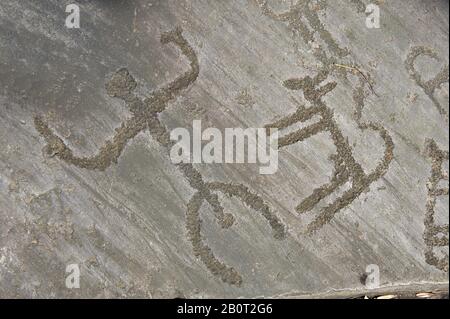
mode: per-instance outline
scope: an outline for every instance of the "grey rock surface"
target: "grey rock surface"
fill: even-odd
[[[381,291],[448,289],[448,239],[449,205],[448,193],[449,1],[372,1],[380,7],[380,28],[366,28],[366,1],[179,0],[79,1],[81,28],[65,28],[67,1],[0,1],[0,297],[74,298],[79,297],[144,297],[163,298],[186,297],[343,297],[366,293],[366,266],[378,266]],[[202,120],[202,127],[230,128],[279,127],[279,170],[273,175],[261,175],[255,164],[173,164],[170,159],[168,133],[176,127],[192,128],[192,120]],[[66,266],[78,263],[80,271],[80,289],[66,288]]]

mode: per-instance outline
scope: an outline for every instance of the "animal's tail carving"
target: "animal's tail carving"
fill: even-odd
[[[367,178],[370,182],[370,183],[378,179],[386,173],[388,169],[389,165],[393,158],[394,154],[394,144],[391,136],[387,130],[382,125],[370,121],[368,122],[362,122],[362,112],[364,108],[364,101],[368,94],[364,92],[364,88],[367,83],[367,79],[359,74],[360,82],[360,86],[355,89],[353,94],[353,98],[355,105],[355,110],[354,115],[359,128],[362,130],[366,130],[369,129],[377,132],[384,142],[385,146],[383,157],[373,171],[367,174]],[[369,88],[371,91],[372,89],[370,86]]]

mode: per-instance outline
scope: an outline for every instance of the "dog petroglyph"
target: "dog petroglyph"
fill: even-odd
[[[364,88],[367,82],[360,75],[360,86],[354,90],[353,99],[356,105],[355,116],[359,128],[363,130],[370,129],[378,132],[385,144],[385,150],[383,158],[374,170],[367,175],[361,166],[354,158],[351,147],[339,128],[333,117],[333,112],[321,98],[336,87],[337,82],[329,82],[319,87],[327,78],[330,73],[328,69],[323,69],[313,78],[308,76],[301,79],[289,79],[283,83],[285,87],[291,90],[302,90],[305,99],[311,103],[310,108],[300,105],[296,112],[276,122],[266,125],[267,128],[273,127],[283,129],[300,122],[305,122],[317,115],[321,118],[315,123],[281,137],[279,141],[279,149],[295,143],[300,142],[321,132],[328,132],[337,150],[336,154],[332,158],[334,165],[334,171],[330,182],[316,189],[296,207],[296,211],[301,214],[307,213],[322,200],[329,196],[341,186],[351,180],[352,186],[345,193],[323,209],[319,214],[307,227],[307,233],[313,233],[331,220],[336,213],[348,205],[367,189],[371,183],[379,179],[386,173],[393,156],[394,145],[388,132],[380,125],[372,122],[366,123],[361,120],[365,97]]]

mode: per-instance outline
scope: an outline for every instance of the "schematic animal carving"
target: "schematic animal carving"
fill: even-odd
[[[428,184],[427,182],[428,198],[426,206],[426,211],[424,223],[425,225],[425,229],[423,237],[427,247],[425,253],[425,259],[428,264],[432,265],[441,270],[448,272],[449,266],[448,255],[438,257],[434,251],[434,248],[448,246],[449,244],[449,223],[438,225],[435,219],[437,197],[442,196],[449,196],[449,187],[442,187],[438,184],[442,181],[446,181],[448,186],[448,172],[443,169],[444,162],[449,160],[449,152],[441,150],[439,148],[434,140],[427,140],[426,146],[428,155],[431,159],[432,163],[431,168],[431,174]]]
[[[427,81],[425,81],[415,67],[415,63],[417,59],[421,56],[427,56],[437,61],[441,61],[438,56],[432,49],[421,46],[413,47],[409,53],[405,62],[406,68],[410,74],[417,84],[423,89],[425,93],[430,99],[433,103],[441,115],[448,121],[448,114],[444,107],[438,101],[435,96],[435,91],[441,87],[444,83],[449,82],[449,64],[445,65],[435,76],[435,77]]]
[[[385,128],[378,124],[371,122],[362,122],[361,118],[366,95],[364,88],[367,83],[365,78],[360,75],[360,86],[354,90],[353,99],[356,105],[355,116],[359,128],[363,130],[370,129],[379,133],[385,144],[384,156],[373,171],[366,174],[361,166],[355,159],[348,141],[343,135],[334,118],[333,112],[321,98],[336,87],[337,82],[329,82],[319,87],[327,78],[330,73],[329,69],[324,68],[313,78],[308,76],[301,79],[291,79],[284,81],[284,86],[291,90],[302,90],[305,99],[310,102],[311,106],[307,107],[300,105],[296,112],[271,124],[266,125],[266,129],[271,128],[285,129],[297,123],[305,122],[317,116],[321,119],[315,123],[280,137],[278,143],[279,149],[295,143],[300,142],[321,132],[328,132],[337,150],[336,154],[332,156],[334,168],[330,182],[313,190],[312,194],[306,198],[295,208],[300,215],[309,212],[321,201],[329,196],[344,184],[351,181],[351,187],[324,208],[320,212],[307,227],[307,233],[313,233],[331,220],[334,215],[353,201],[375,181],[382,177],[386,172],[393,157],[394,144],[391,137]]]
[[[185,89],[192,85],[196,80],[199,74],[199,65],[196,53],[182,35],[181,29],[177,28],[175,30],[165,33],[161,37],[161,43],[174,43],[187,58],[190,63],[190,70],[186,72],[167,85],[150,93],[148,97],[142,99],[133,93],[137,86],[137,82],[127,69],[121,69],[114,74],[106,86],[107,94],[112,97],[123,100],[133,116],[127,120],[116,130],[114,137],[103,145],[97,154],[89,157],[79,157],[52,131],[41,116],[35,116],[35,126],[37,130],[47,143],[45,149],[47,153],[75,166],[86,169],[103,171],[118,160],[127,143],[139,133],[148,130],[153,138],[169,152],[174,143],[170,138],[170,134],[164,124],[160,122],[158,115],[166,109],[169,102],[173,100]],[[189,184],[196,191],[187,206],[186,221],[187,235],[192,245],[195,256],[199,258],[211,273],[219,277],[223,282],[239,286],[242,282],[242,276],[232,267],[228,266],[217,258],[204,240],[201,231],[201,225],[200,208],[203,203],[208,203],[211,207],[215,217],[221,227],[225,229],[231,227],[235,221],[232,214],[226,213],[216,193],[221,192],[230,197],[234,197],[241,201],[248,207],[259,213],[267,220],[273,231],[274,238],[282,240],[285,236],[285,227],[259,195],[253,193],[244,185],[228,183],[205,182],[202,176],[191,164],[185,163],[175,164],[181,170]]]
[[[393,157],[394,144],[391,137],[385,128],[375,122],[362,122],[362,112],[366,96],[365,87],[369,87],[371,93],[375,94],[370,80],[357,68],[336,62],[341,59],[348,56],[351,52],[346,48],[341,48],[320,20],[318,12],[326,7],[326,3],[322,1],[298,0],[290,6],[288,11],[280,13],[275,13],[266,0],[256,0],[263,14],[273,19],[287,24],[291,31],[300,35],[306,44],[315,42],[315,35],[325,43],[328,50],[324,49],[321,45],[314,47],[313,54],[316,59],[322,63],[322,67],[313,78],[308,76],[302,79],[292,79],[284,81],[284,86],[291,90],[302,90],[305,98],[311,105],[310,107],[300,106],[293,114],[265,126],[275,128],[284,129],[296,124],[305,122],[316,116],[320,117],[319,121],[304,128],[280,137],[278,143],[279,149],[301,141],[321,132],[328,132],[338,152],[331,158],[334,165],[334,170],[330,182],[316,189],[296,207],[296,211],[301,214],[309,212],[320,202],[332,194],[345,184],[351,181],[351,188],[344,193],[330,204],[323,208],[319,214],[307,227],[307,233],[311,234],[319,229],[333,218],[335,214],[355,200],[362,192],[368,189],[369,185],[383,176],[386,172]],[[321,98],[336,87],[337,82],[330,82],[320,86],[327,79],[331,72],[336,72],[339,77],[346,79],[349,73],[359,76],[359,85],[353,92],[353,100],[356,105],[355,116],[358,126],[362,130],[369,129],[378,132],[385,144],[385,149],[383,158],[372,172],[366,174],[360,164],[355,160],[350,146],[334,119],[332,111]],[[362,4],[358,1],[352,1],[360,10]]]

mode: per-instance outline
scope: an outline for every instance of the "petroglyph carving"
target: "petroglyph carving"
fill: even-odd
[[[319,17],[318,11],[325,9],[326,3],[323,1],[299,0],[294,4],[291,5],[289,11],[280,13],[275,13],[271,8],[266,0],[256,0],[257,4],[261,7],[263,14],[277,21],[286,23],[293,33],[301,36],[305,43],[313,43],[316,33],[326,45],[331,55],[336,55],[340,58],[347,56],[350,52],[345,48],[341,48],[334,39],[329,32],[324,26]],[[330,58],[322,48],[320,47],[315,49],[315,56],[325,65],[335,62],[335,58]]]
[[[168,103],[172,100],[183,90],[196,80],[199,72],[198,60],[195,53],[181,34],[181,28],[161,35],[161,43],[174,43],[190,61],[191,69],[164,87],[153,92],[143,101],[133,93],[137,83],[126,69],[119,70],[106,85],[107,94],[112,97],[118,98],[126,102],[133,116],[122,123],[111,140],[105,142],[97,154],[89,157],[78,157],[50,128],[41,116],[36,116],[34,121],[36,129],[45,139],[47,143],[45,150],[49,155],[58,157],[66,162],[82,168],[104,170],[109,167],[112,163],[116,163],[127,143],[140,132],[149,129],[151,133],[155,133],[159,142],[169,142],[169,136],[163,132],[160,124],[157,120],[157,114],[165,109]]]
[[[276,122],[266,125],[267,129],[271,127],[282,129],[310,120],[316,116],[320,117],[319,121],[304,128],[280,137],[278,143],[280,148],[302,141],[321,132],[328,132],[338,152],[331,158],[334,164],[334,170],[330,182],[316,189],[295,208],[300,215],[309,212],[321,201],[332,194],[340,187],[350,181],[352,186],[339,197],[325,207],[319,214],[307,227],[307,233],[311,234],[330,221],[334,215],[353,201],[375,181],[382,177],[386,172],[393,157],[394,144],[387,130],[377,123],[362,121],[362,111],[364,107],[364,101],[368,94],[365,89],[367,86],[374,95],[376,95],[370,78],[356,67],[338,63],[337,60],[345,57],[350,54],[349,50],[341,48],[320,20],[318,12],[326,8],[326,3],[322,1],[300,0],[290,6],[287,12],[275,13],[268,4],[267,0],[256,0],[264,15],[281,22],[287,23],[289,28],[295,33],[300,34],[305,43],[313,44],[315,34],[327,45],[328,52],[320,46],[314,47],[314,55],[323,65],[314,77],[307,76],[301,79],[290,79],[283,82],[284,86],[291,90],[302,90],[304,97],[311,105],[311,107],[299,106],[296,112]],[[372,172],[366,174],[360,164],[355,160],[350,146],[334,119],[332,111],[321,98],[336,87],[337,82],[329,82],[321,86],[332,72],[346,79],[348,74],[353,74],[359,77],[359,86],[353,90],[353,100],[355,104],[355,118],[359,128],[363,130],[369,129],[378,133],[386,144],[383,158]],[[361,3],[353,0],[361,10]]]
[[[424,80],[415,67],[415,62],[419,56],[427,56],[437,61],[441,61],[438,56],[432,49],[421,46],[413,47],[409,53],[405,62],[406,68],[412,77],[415,81],[424,91],[433,103],[441,115],[448,121],[448,115],[445,109],[439,102],[436,98],[434,94],[436,90],[440,88],[444,83],[449,82],[449,66],[445,65],[438,73],[435,77],[427,81]]]
[[[330,182],[316,189],[295,208],[300,215],[311,211],[313,207],[330,195],[347,182],[351,181],[351,187],[331,203],[324,207],[307,227],[307,233],[313,233],[331,220],[335,214],[355,200],[363,191],[367,190],[370,184],[383,176],[386,172],[393,157],[394,144],[386,129],[380,125],[372,122],[365,122],[361,120],[364,101],[367,94],[364,89],[367,84],[366,78],[359,74],[360,84],[354,91],[353,98],[355,105],[355,117],[359,128],[363,130],[370,129],[379,133],[385,144],[384,157],[373,171],[367,174],[353,156],[351,147],[339,128],[333,116],[333,112],[321,98],[336,87],[337,82],[329,82],[319,87],[327,78],[331,71],[323,68],[314,78],[308,76],[301,79],[290,79],[283,82],[284,86],[291,90],[302,90],[305,99],[310,102],[311,106],[307,107],[300,105],[296,112],[276,122],[266,125],[266,129],[273,127],[281,130],[300,122],[305,122],[317,116],[321,119],[315,123],[280,137],[279,142],[279,149],[295,143],[300,142],[321,132],[328,132],[337,150],[336,154],[331,157],[334,163],[334,170]]]
[[[137,86],[136,81],[127,69],[121,69],[115,73],[107,84],[106,89],[109,96],[123,100],[133,115],[130,119],[124,121],[112,139],[104,144],[96,155],[89,157],[79,157],[66,145],[62,139],[55,135],[41,116],[35,116],[35,127],[47,143],[45,149],[48,154],[81,168],[103,170],[116,163],[127,143],[139,133],[148,129],[153,138],[166,148],[168,154],[174,142],[170,140],[170,134],[164,125],[160,121],[158,115],[165,110],[169,102],[173,100],[185,89],[194,83],[199,73],[199,67],[197,55],[183,36],[180,28],[161,35],[161,43],[174,43],[188,59],[190,63],[190,70],[165,86],[150,93],[148,97],[142,99],[133,93]],[[197,190],[187,205],[186,227],[188,237],[193,247],[194,253],[205,265],[211,273],[221,278],[224,282],[239,286],[242,282],[242,278],[234,268],[228,266],[217,258],[204,240],[201,233],[201,220],[199,212],[201,205],[205,202],[210,205],[219,224],[224,229],[232,226],[235,218],[230,213],[226,213],[215,192],[219,192],[242,201],[246,206],[258,212],[267,220],[273,231],[274,238],[282,240],[285,236],[285,228],[261,197],[251,192],[247,187],[237,184],[207,183],[192,164],[181,163],[176,165],[183,173],[192,188]]]
[[[426,206],[425,225],[425,229],[423,237],[427,247],[425,253],[425,258],[427,263],[434,266],[439,269],[447,272],[449,268],[448,255],[439,258],[434,251],[434,247],[443,247],[449,245],[449,223],[438,225],[435,220],[436,206],[436,201],[439,196],[448,196],[449,192],[448,181],[448,172],[443,169],[444,162],[449,160],[449,151],[441,151],[434,140],[427,140],[426,146],[428,155],[431,159],[432,163],[431,168],[431,174],[428,184],[427,182],[428,198]],[[442,180],[446,181],[447,187],[442,187],[438,185]]]
[[[436,224],[435,218],[437,198],[441,196],[448,196],[449,188],[438,186],[441,180],[448,181],[448,173],[442,167],[445,161],[449,161],[449,155],[448,151],[441,151],[434,140],[427,140],[426,145],[427,152],[432,161],[431,174],[427,187],[428,191],[428,197],[426,206],[424,240],[427,247],[425,253],[425,259],[427,263],[443,271],[448,271],[449,266],[447,253],[440,257],[434,251],[435,248],[448,246],[449,242],[449,224]],[[415,81],[423,90],[433,103],[446,122],[449,120],[447,111],[439,102],[435,96],[435,91],[440,88],[445,83],[449,82],[449,67],[447,63],[432,79],[425,81],[422,76],[415,67],[416,60],[421,56],[426,56],[437,61],[441,61],[436,52],[429,48],[422,46],[414,46],[410,51],[405,62],[406,68]]]
[[[222,207],[218,202],[217,195],[209,193],[203,193],[208,189],[211,191],[219,191],[231,197],[236,197],[244,203],[248,207],[260,213],[267,221],[271,227],[273,232],[273,237],[280,240],[285,238],[285,227],[271,211],[268,205],[263,201],[261,197],[249,191],[247,187],[241,185],[221,183],[203,183],[203,190],[199,190],[191,199],[188,205],[187,227],[190,240],[194,248],[194,252],[202,261],[213,274],[218,276],[225,282],[239,286],[242,284],[242,278],[234,268],[227,266],[215,257],[212,251],[203,240],[201,234],[201,219],[199,215],[199,211],[201,206],[204,201],[208,201],[217,215],[219,222],[223,228],[228,228],[233,224],[234,218],[229,214],[225,214]]]

